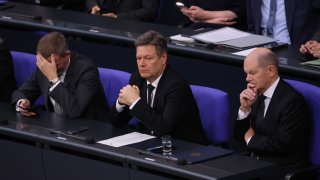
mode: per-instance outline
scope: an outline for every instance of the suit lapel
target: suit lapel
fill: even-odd
[[[280,100],[279,102],[280,97],[279,93],[283,91],[282,88],[283,90],[283,83],[281,79],[280,80],[278,84],[272,97],[267,110],[265,116],[265,120],[267,123],[271,121],[268,120],[271,119],[273,114],[275,114],[275,110],[277,109],[279,104],[281,104]]]

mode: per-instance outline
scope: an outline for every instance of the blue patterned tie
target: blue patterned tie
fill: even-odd
[[[272,36],[274,35],[273,32],[274,34],[273,30],[273,26],[275,21],[276,11],[276,0],[271,0],[270,3],[270,9],[269,16],[267,24],[267,36]]]

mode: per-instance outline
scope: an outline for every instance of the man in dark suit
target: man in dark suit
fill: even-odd
[[[294,46],[295,48],[299,48],[299,46],[312,38],[316,31],[320,29],[319,23],[320,0],[276,0],[276,13],[273,21],[269,21],[271,26],[273,30],[269,36],[267,30],[269,17],[270,13],[269,14],[271,4],[270,3],[271,0],[264,1],[260,0],[247,0],[248,30],[257,34],[260,34],[272,37],[279,41],[285,42],[290,44]]]
[[[98,69],[94,62],[86,57],[70,51],[65,38],[62,33],[53,32],[43,36],[39,41],[37,48],[37,69],[31,76],[18,90],[13,93],[12,100],[12,104],[16,106],[16,110],[26,116],[31,116],[35,114],[29,111],[31,105],[41,94],[46,101],[45,104],[47,110],[73,118],[89,118],[103,121],[107,119],[108,111],[109,110],[99,77]]]
[[[252,153],[251,157],[272,162],[278,165],[283,173],[308,165],[310,118],[306,103],[302,95],[300,94],[287,83],[281,79],[278,74],[278,59],[274,53],[265,48],[258,48],[251,53],[245,58],[244,65],[244,70],[247,75],[246,81],[248,81],[247,88],[240,93],[240,107],[237,119],[235,125],[235,134],[238,139],[246,142],[248,151]]]
[[[5,47],[4,42],[0,37],[0,88],[0,102],[5,102],[9,103],[12,92],[17,89],[17,84],[14,75],[14,71],[12,57],[10,51]]]
[[[86,6],[87,6],[88,11],[92,14],[105,16],[115,18],[128,19],[153,22],[156,18],[158,13],[159,5],[159,0],[87,0]]]
[[[167,43],[164,37],[158,33],[153,31],[148,31],[137,38],[135,45],[138,71],[131,76],[129,84],[121,89],[116,104],[111,111],[110,119],[112,124],[117,127],[127,124],[133,116],[139,121],[139,131],[145,133],[153,134],[159,136],[170,134],[172,137],[197,143],[206,144],[207,142],[202,128],[198,109],[190,87],[186,80],[181,77],[171,68],[167,64]],[[152,89],[146,88],[152,85]]]

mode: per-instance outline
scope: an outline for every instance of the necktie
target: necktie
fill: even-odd
[[[147,85],[148,91],[148,100],[147,98],[148,102],[148,105],[152,107],[151,104],[152,106],[152,91],[153,91],[155,87],[150,84]]]
[[[276,0],[271,0],[270,3],[270,9],[269,16],[267,24],[267,34],[268,36],[272,36],[274,32],[273,31],[273,27],[275,19],[276,11]]]
[[[59,114],[63,114],[63,110],[61,106],[55,101],[54,100],[53,108],[54,112]],[[59,73],[58,76],[59,80],[61,80],[61,75],[62,77],[63,73]]]
[[[262,95],[261,94],[258,98],[257,113],[257,121],[261,120],[261,122],[264,118],[265,105],[264,101],[266,98],[266,96]]]

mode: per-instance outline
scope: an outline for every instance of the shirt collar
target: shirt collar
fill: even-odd
[[[147,83],[147,85],[150,84],[156,88],[157,88],[159,82],[163,74],[162,74],[152,83],[151,84],[148,80]]]
[[[280,80],[280,77],[278,77],[276,81],[263,93],[263,95],[270,99],[271,99],[272,96]]]

